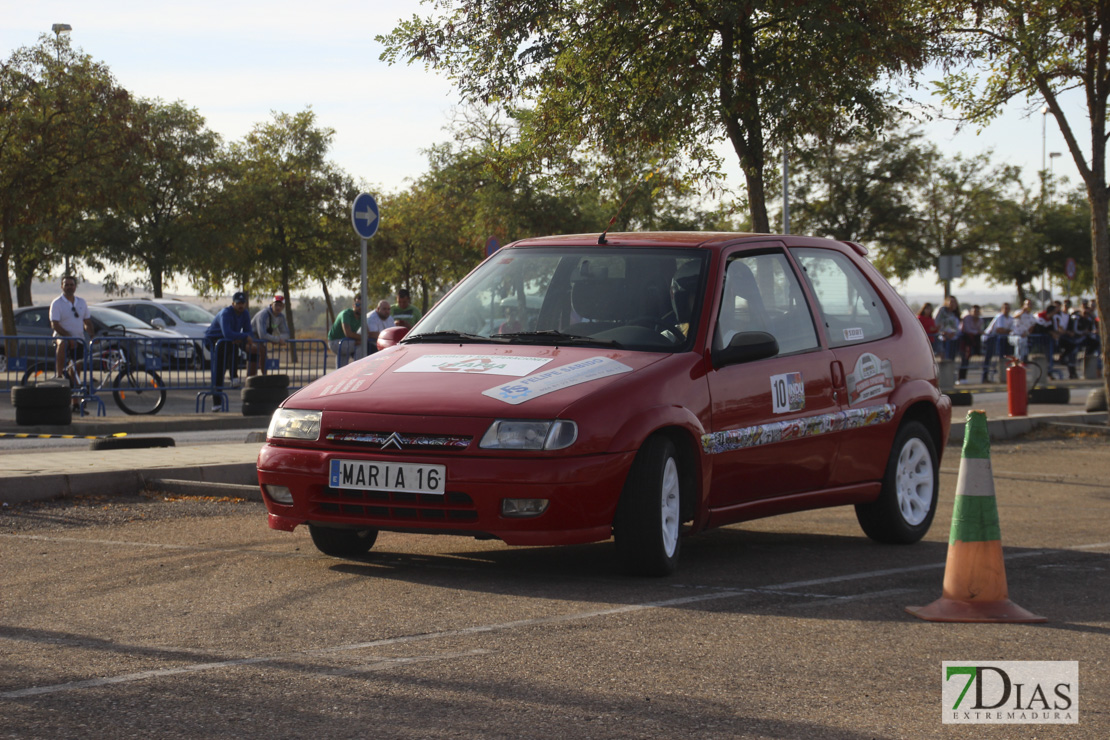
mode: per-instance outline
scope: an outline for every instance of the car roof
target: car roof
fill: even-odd
[[[848,246],[863,255],[867,251],[852,243],[814,237],[743,232],[675,232],[628,232],[608,233],[603,236],[605,240],[600,246],[611,247],[636,247],[712,249],[745,242],[783,241],[791,245],[829,246],[834,245]],[[598,246],[600,234],[594,233],[526,238],[507,245],[514,248],[556,246]]]

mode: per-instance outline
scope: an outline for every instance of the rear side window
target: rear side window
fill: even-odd
[[[797,248],[790,251],[801,267],[818,303],[817,308],[826,327],[830,347],[838,347],[876,340],[892,334],[892,324],[888,311],[871,284],[847,256],[837,251],[811,248]]]

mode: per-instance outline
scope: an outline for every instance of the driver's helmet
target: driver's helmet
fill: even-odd
[[[688,323],[692,317],[697,288],[700,281],[701,261],[696,259],[690,259],[677,269],[671,281],[671,303],[677,323]]]

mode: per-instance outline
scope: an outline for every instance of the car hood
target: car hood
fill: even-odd
[[[501,416],[532,418],[555,417],[570,404],[600,392],[639,370],[660,361],[666,354],[592,348],[559,348],[535,346],[500,347],[476,344],[470,345],[396,345],[331,373],[309,385],[287,401],[286,407],[344,412],[365,412],[412,415]]]

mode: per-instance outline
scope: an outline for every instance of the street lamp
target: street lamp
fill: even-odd
[[[1049,107],[1045,105],[1041,108],[1042,116],[1042,178],[1046,167],[1046,131],[1047,115],[1049,111]]]
[[[54,23],[50,29],[56,34],[57,48],[57,59],[60,70],[61,63],[60,59],[61,49],[60,39],[64,34],[67,38],[72,30],[71,24],[61,23]],[[71,272],[70,258],[68,254],[65,257],[65,274],[70,276]]]

